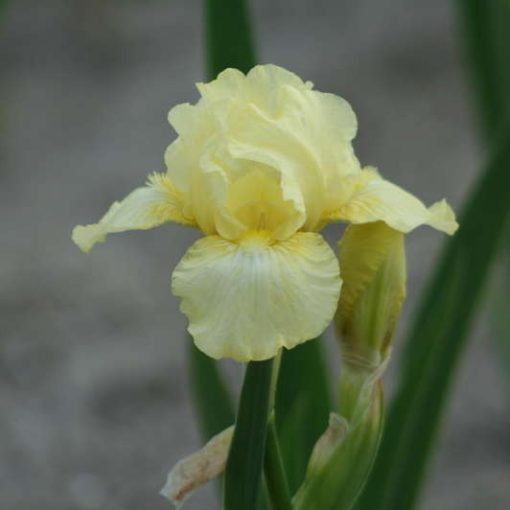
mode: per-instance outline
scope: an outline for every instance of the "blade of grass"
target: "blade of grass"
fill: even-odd
[[[356,508],[366,510],[411,510],[415,507],[425,469],[436,434],[455,367],[465,346],[481,292],[499,243],[510,216],[510,129],[506,129],[488,166],[471,195],[460,219],[460,230],[449,241],[429,286],[408,339],[402,361],[403,370],[395,399],[390,409],[385,433],[377,460],[369,482]]]
[[[466,55],[470,68],[478,106],[480,121],[486,136],[489,141],[502,126],[510,110],[510,68],[508,57],[510,50],[510,3],[506,0],[457,0],[457,6],[461,22],[461,31],[466,49]]]
[[[497,270],[497,278],[494,278],[495,282],[490,304],[491,314],[493,321],[491,332],[496,340],[497,358],[502,371],[506,377],[506,383],[510,384],[510,315],[507,313],[510,306],[510,268],[508,264],[509,255],[508,250],[510,246],[510,228],[507,228],[506,235],[504,242],[506,248],[503,253],[499,258]]]
[[[478,104],[479,115],[485,129],[485,137],[488,141],[501,123],[510,116],[510,63],[508,59],[510,52],[510,3],[506,0],[457,0],[461,23],[465,37],[465,52],[472,71],[472,80],[476,90],[475,99]],[[510,270],[504,264],[499,267],[496,280],[500,283],[494,288],[490,299],[493,312],[493,335],[496,345],[501,355],[501,368],[508,377],[510,373],[510,323],[507,319],[506,309],[510,300]],[[507,232],[506,253],[502,256],[507,258],[510,250],[510,227]]]
[[[206,36],[206,60],[207,74],[209,79],[215,78],[217,74],[227,67],[237,68],[243,72],[249,71],[256,63],[254,46],[251,31],[248,9],[245,0],[205,0]]]
[[[329,413],[331,409],[331,393],[326,365],[324,361],[321,346],[321,338],[304,343],[289,351],[283,351],[276,400],[276,421],[281,443],[282,454],[288,478],[290,492],[293,494],[301,484],[305,474],[309,457],[317,439],[327,429]]]
[[[215,361],[204,354],[195,346],[190,336],[188,358],[190,383],[192,399],[201,437],[204,443],[233,424],[235,420],[235,413],[231,396]],[[223,477],[219,477],[216,484],[219,496],[221,496],[223,485]],[[259,510],[265,510],[266,506],[261,506]]]
[[[193,400],[202,437],[205,442],[234,423],[235,419],[235,414],[231,396],[219,371],[216,362],[197,349],[190,337],[189,342],[190,347],[189,358],[189,370]]]

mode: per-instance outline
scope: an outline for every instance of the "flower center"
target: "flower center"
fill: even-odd
[[[249,230],[239,241],[240,245],[246,248],[265,248],[270,245],[274,243],[274,240],[271,232],[267,230]]]
[[[243,227],[234,238],[244,237],[246,232],[268,232],[272,234],[278,233],[283,228],[287,230],[286,225],[296,222],[296,211],[293,203],[283,198],[278,177],[272,173],[271,169],[255,167],[229,184],[227,208],[231,216]]]

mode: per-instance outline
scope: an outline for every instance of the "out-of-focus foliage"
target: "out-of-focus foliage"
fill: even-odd
[[[510,116],[510,3],[506,0],[458,0],[458,7],[462,23],[462,32],[465,43],[465,56],[470,68],[473,85],[473,94],[480,121],[480,126],[486,141],[490,142]],[[510,325],[507,310],[510,305],[510,268],[504,261],[498,269],[498,284],[495,288],[492,297],[494,325],[493,333],[501,356],[502,368],[510,374]],[[507,257],[510,250],[510,227],[507,231],[506,249],[502,258]]]
[[[405,353],[400,361],[402,372],[396,396],[391,406],[379,455],[370,480],[357,507],[360,510],[409,510],[414,508],[424,472],[433,444],[455,368],[467,341],[470,327],[475,317],[479,298],[510,215],[510,129],[497,142],[494,154],[471,195],[460,217],[460,230],[449,241],[429,285],[405,346]]]
[[[493,138],[501,128],[510,111],[510,64],[509,60],[510,44],[510,2],[506,0],[456,0],[461,22],[461,28],[460,32],[465,46],[465,58],[470,68],[481,127],[489,140]]]
[[[189,364],[192,392],[199,426],[204,440],[209,439],[222,431],[234,423],[235,415],[230,395],[226,385],[219,371],[216,363],[196,348],[191,338],[188,338],[190,349],[189,357],[190,361]]]
[[[204,0],[205,18],[206,46],[205,50],[206,58],[207,76],[209,80],[213,79],[224,69],[228,67],[236,68],[246,73],[256,64],[256,59],[247,4],[244,0]]]
[[[475,87],[481,124],[493,150],[493,155],[486,170],[475,187],[460,219],[461,228],[445,249],[440,263],[430,283],[408,340],[402,362],[402,376],[397,394],[390,411],[386,431],[377,462],[368,485],[356,508],[360,510],[408,510],[415,507],[427,461],[431,451],[454,370],[468,337],[469,328],[475,316],[480,294],[496,254],[499,242],[508,227],[510,212],[510,127],[507,121],[510,108],[510,67],[508,59],[510,48],[510,3],[505,0],[457,0],[462,23],[462,36]]]

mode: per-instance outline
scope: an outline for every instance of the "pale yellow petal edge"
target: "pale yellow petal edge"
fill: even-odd
[[[427,225],[451,235],[457,230],[458,226],[453,210],[444,199],[427,208],[418,198],[396,185],[382,178],[374,167],[366,167],[357,175],[345,181],[345,185],[347,189],[345,202],[336,209],[325,214],[324,223],[336,221],[346,221],[353,224],[361,224],[382,221],[392,228],[406,234],[422,225]]]
[[[199,240],[190,248],[175,270],[172,276],[172,289],[174,294],[181,298],[181,310],[189,319],[188,329],[197,347],[212,358],[230,358],[243,362],[268,359],[275,356],[282,347],[290,349],[321,334],[331,321],[336,310],[341,286],[338,261],[334,253],[320,235],[315,233],[297,233],[290,239],[273,244],[254,238],[251,243],[240,244],[229,242],[217,236],[210,236]]]
[[[119,202],[114,202],[104,216],[95,224],[75,226],[72,232],[72,240],[81,250],[87,253],[98,243],[104,242],[109,233],[118,233],[130,230],[146,230],[170,221],[194,227],[195,221],[191,218],[185,217],[182,211],[183,198],[165,174],[154,173],[150,175],[146,186],[136,189]]]

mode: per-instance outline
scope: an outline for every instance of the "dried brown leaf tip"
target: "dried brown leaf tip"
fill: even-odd
[[[199,487],[218,476],[224,471],[235,426],[231,426],[212,438],[203,448],[178,462],[168,475],[167,481],[160,494],[171,501],[179,509],[186,499]]]

